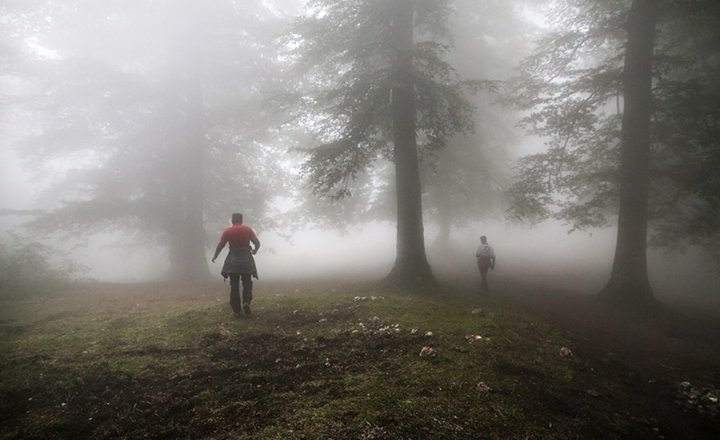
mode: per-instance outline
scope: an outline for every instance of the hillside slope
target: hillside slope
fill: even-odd
[[[717,391],[720,351],[711,344],[667,335],[641,323],[614,323],[611,316],[593,314],[571,299],[546,307],[508,295],[482,301],[456,292],[421,293],[381,290],[371,285],[326,282],[319,284],[258,284],[253,316],[234,319],[226,302],[226,287],[221,284],[194,286],[85,284],[51,297],[5,300],[0,303],[1,360],[0,365],[0,438],[14,439],[85,438],[346,439],[669,438],[719,438]]]

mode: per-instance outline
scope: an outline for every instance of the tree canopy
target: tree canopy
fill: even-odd
[[[518,180],[511,190],[512,204],[509,213],[514,218],[533,222],[551,217],[567,221],[573,230],[610,225],[617,208],[620,125],[623,111],[622,74],[626,38],[625,27],[630,1],[569,0],[555,3],[556,30],[541,40],[535,53],[522,62],[521,75],[509,84],[513,103],[528,113],[522,122],[532,132],[549,138],[547,151],[523,158],[517,168]],[[652,94],[653,98],[650,208],[651,242],[656,245],[671,246],[698,244],[718,250],[718,179],[720,153],[718,131],[720,119],[718,100],[720,56],[718,49],[720,5],[712,1],[660,1],[657,36],[654,49]]]
[[[449,10],[447,2],[436,0],[389,2],[374,0],[357,0],[342,2],[318,0],[309,2],[309,15],[298,21],[288,39],[298,69],[303,76],[298,95],[303,122],[317,135],[317,145],[310,149],[301,171],[311,184],[313,192],[339,199],[350,195],[350,183],[380,160],[393,161],[396,178],[393,186],[397,199],[398,237],[398,257],[393,274],[402,266],[402,278],[429,277],[424,251],[418,156],[424,151],[443,150],[452,134],[470,130],[472,106],[464,96],[466,86],[445,59],[450,47],[447,25]]]
[[[309,2],[310,15],[298,21],[288,39],[297,63],[296,68],[303,73],[304,80],[298,84],[299,113],[318,138],[317,145],[308,150],[309,156],[301,172],[307,176],[315,193],[341,198],[350,194],[350,182],[376,161],[382,159],[392,160],[391,139],[390,95],[393,52],[390,35],[390,21],[392,2],[365,0],[338,2],[317,0]],[[453,69],[443,58],[450,49],[449,42],[442,39],[447,36],[446,22],[449,11],[446,2],[438,1],[413,2],[417,8],[415,26],[421,40],[416,42],[413,54],[413,75],[418,104],[417,129],[420,149],[443,149],[451,134],[469,130],[471,108],[463,93],[464,86]]]
[[[423,188],[423,209],[429,220],[437,222],[443,230],[501,211],[512,147],[515,143],[512,118],[494,103],[493,90],[499,78],[507,74],[514,60],[510,54],[523,52],[525,43],[512,25],[498,29],[496,17],[500,16],[512,23],[522,23],[514,4],[497,1],[478,3],[460,1],[443,3],[419,2],[415,34],[422,40],[416,44],[416,70],[419,81],[416,91],[418,99],[418,146]],[[305,75],[297,87],[300,118],[317,137],[316,145],[308,149],[309,156],[302,169],[316,197],[309,197],[301,209],[302,214],[331,227],[343,227],[353,223],[395,219],[390,140],[389,78],[391,54],[387,27],[376,29],[388,15],[389,2],[360,2],[355,6],[345,3],[329,6],[322,2],[313,2],[309,16],[297,24],[291,37],[297,69]],[[336,24],[339,20],[367,20],[365,24]],[[507,44],[518,51],[500,51]],[[306,41],[313,38],[321,39],[318,43]],[[354,37],[347,29],[355,29]]]
[[[278,85],[273,82],[278,61],[267,51],[278,32],[281,18],[266,5],[222,1],[177,3],[128,1],[101,3],[77,0],[70,2],[41,1],[46,20],[33,23],[43,29],[31,32],[42,52],[26,50],[14,65],[19,67],[12,75],[27,83],[28,94],[13,105],[35,121],[21,147],[25,160],[37,167],[38,175],[49,174],[46,168],[64,171],[64,175],[50,187],[57,202],[51,204],[52,212],[35,220],[34,224],[86,234],[118,227],[139,233],[138,238],[168,247],[173,272],[184,277],[200,277],[207,272],[206,257],[207,233],[216,234],[234,210],[242,210],[262,231],[274,226],[269,205],[287,179],[275,159],[280,153],[270,135],[275,118],[265,100]],[[11,25],[22,27],[23,10],[7,19]]]

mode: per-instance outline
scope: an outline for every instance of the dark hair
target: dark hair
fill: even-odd
[[[483,242],[483,243],[487,241],[487,237],[484,235],[480,237],[481,242]]]
[[[243,215],[240,213],[233,213],[231,219],[232,223],[235,224],[242,224],[243,220]]]

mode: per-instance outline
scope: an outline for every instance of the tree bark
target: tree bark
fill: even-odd
[[[655,302],[647,271],[647,238],[649,183],[652,64],[658,0],[633,0],[627,25],[627,41],[623,79],[624,87],[624,110],[622,122],[620,172],[619,178],[620,194],[617,239],[616,249],[610,279],[600,294],[602,298],[622,304],[648,305]]]
[[[451,238],[452,221],[451,217],[447,211],[442,210],[439,214],[439,228],[438,233],[435,240],[437,247],[441,249],[445,249],[449,246]]]
[[[438,233],[434,241],[434,248],[437,250],[447,251],[449,248],[453,223],[454,222],[449,178],[447,173],[452,172],[450,168],[441,164],[436,169],[437,176],[434,183],[434,187],[431,191],[429,201],[434,204],[437,213],[436,215],[439,228]]]
[[[185,87],[186,102],[185,115],[186,119],[181,138],[176,182],[178,191],[177,200],[179,204],[175,220],[177,224],[172,227],[173,233],[170,234],[170,275],[173,279],[185,281],[203,281],[211,277],[207,261],[207,237],[204,227],[205,183],[206,147],[204,129],[204,121],[202,86],[197,64],[198,62],[195,51],[188,49],[186,62]]]
[[[414,10],[411,0],[395,0],[391,26],[392,41],[395,53],[391,94],[391,107],[393,123],[394,160],[396,177],[397,217],[397,252],[394,266],[387,278],[389,282],[402,285],[415,285],[421,283],[433,283],[434,279],[425,252],[421,196],[421,188],[416,137],[416,125],[415,118],[416,110],[413,73],[413,32]]]

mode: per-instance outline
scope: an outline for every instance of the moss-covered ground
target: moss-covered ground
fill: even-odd
[[[503,439],[720,438],[720,423],[710,404],[691,406],[678,397],[680,381],[710,387],[717,378],[718,354],[711,344],[691,341],[698,363],[687,357],[638,360],[631,355],[626,341],[603,340],[577,323],[569,327],[517,301],[487,300],[449,292],[415,292],[383,289],[369,285],[334,283],[297,285],[258,283],[252,315],[237,319],[231,314],[223,284],[193,286],[84,284],[50,297],[28,297],[0,301],[0,439],[102,439],[106,438],[229,439]]]

